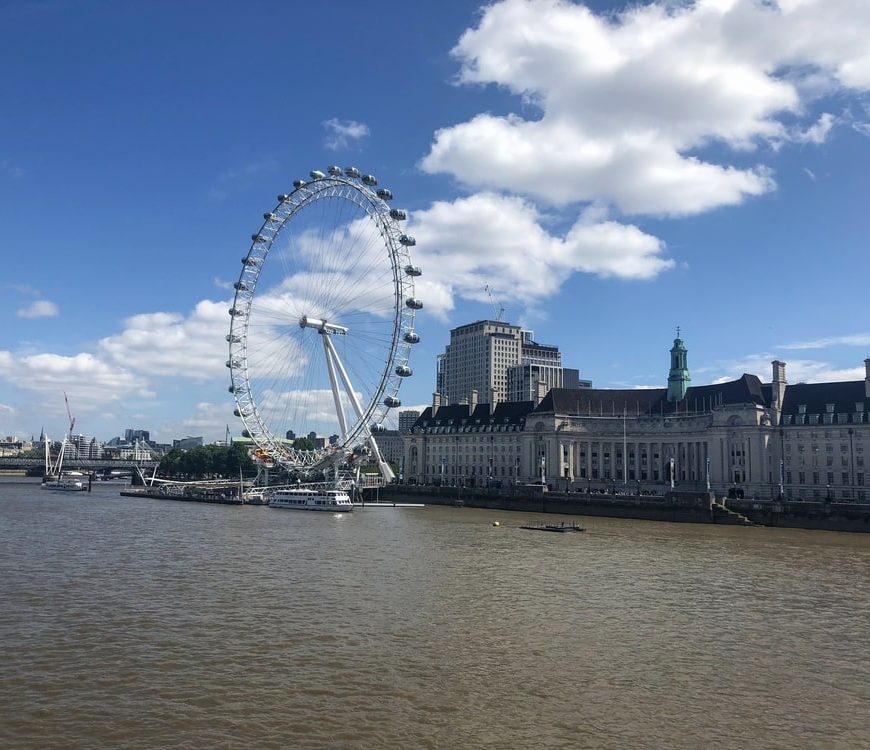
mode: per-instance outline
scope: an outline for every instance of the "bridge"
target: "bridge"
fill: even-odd
[[[137,466],[143,470],[153,470],[160,462],[154,459],[144,460],[122,459],[71,459],[65,463],[66,468],[79,470],[115,469],[134,470]],[[0,457],[0,470],[27,469],[44,466],[46,461],[42,458],[22,458],[14,457]]]

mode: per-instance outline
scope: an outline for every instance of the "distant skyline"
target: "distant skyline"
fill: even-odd
[[[424,304],[411,377],[400,392],[405,408],[429,404],[435,384],[435,363],[455,326],[498,315],[535,331],[537,341],[560,346],[565,364],[598,387],[665,387],[675,329],[680,325],[694,385],[754,374],[769,382],[771,359],[785,360],[789,382],[862,379],[870,345],[867,309],[870,157],[870,6],[866,0],[726,0],[574,3],[545,0],[434,3],[316,4],[112,3],[105,0],[11,0],[0,7],[3,113],[0,117],[0,240],[6,320],[0,332],[0,435],[57,437],[66,429],[65,391],[81,432],[104,439],[141,427],[160,443],[193,434],[212,440],[240,432],[224,364],[232,287],[252,232],[294,179],[334,163],[374,173],[409,213],[408,231],[417,237],[413,260],[424,269],[417,291]]]

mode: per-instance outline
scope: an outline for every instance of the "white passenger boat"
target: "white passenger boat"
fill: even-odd
[[[323,490],[299,488],[276,488],[269,495],[269,507],[276,508],[334,512],[352,512],[353,506],[350,497],[345,490]]]
[[[83,474],[63,474],[56,478],[52,478],[46,477],[41,486],[45,489],[57,491],[83,491],[87,490],[87,485],[83,480]]]

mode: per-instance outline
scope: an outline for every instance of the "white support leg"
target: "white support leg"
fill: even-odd
[[[331,341],[328,336],[324,336],[324,344],[327,348],[332,356],[336,367],[358,419],[362,419],[363,413],[361,406],[354,392],[344,367]],[[364,428],[367,434],[367,442],[380,468],[382,475],[387,483],[391,482],[395,477],[394,473],[387,462],[385,461],[373,436],[368,432],[368,428],[364,424]]]
[[[326,333],[322,333],[324,350],[332,392],[343,440],[347,438],[347,426],[345,417],[342,406],[331,351],[332,347],[329,341],[329,337]]]

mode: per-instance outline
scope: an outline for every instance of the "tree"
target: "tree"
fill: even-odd
[[[234,443],[230,447],[227,453],[226,460],[226,469],[227,475],[238,475],[240,471],[244,475],[255,474],[257,470],[255,465],[249,454],[248,447],[241,443]]]
[[[247,445],[241,444],[234,444],[228,447],[220,445],[197,446],[187,451],[173,449],[160,460],[159,469],[162,475],[198,479],[210,476],[215,477],[238,478],[240,469],[243,474],[256,474],[256,468],[248,453]]]
[[[314,445],[312,441],[307,437],[299,437],[294,440],[293,447],[298,450],[305,451],[310,451],[314,450]]]

